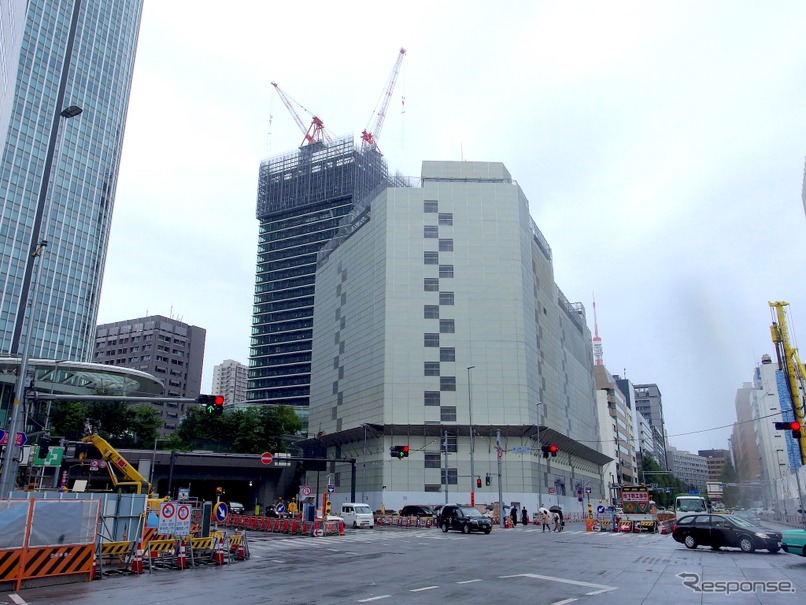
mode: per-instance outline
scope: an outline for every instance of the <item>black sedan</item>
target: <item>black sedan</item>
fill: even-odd
[[[765,549],[772,553],[777,553],[781,549],[782,533],[768,530],[735,515],[715,514],[698,514],[685,516],[677,520],[673,528],[672,535],[673,539],[691,549],[695,549],[699,546],[709,546],[716,551],[722,547],[738,547],[744,552],[753,552],[757,549]]]

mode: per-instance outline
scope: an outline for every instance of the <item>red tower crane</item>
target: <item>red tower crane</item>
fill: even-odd
[[[362,144],[362,148],[366,148],[373,147],[380,152],[377,145],[386,115],[386,113],[399,72],[402,61],[406,53],[405,49],[401,48],[387,83],[384,94],[380,101],[380,108],[377,112],[373,112],[374,122],[370,130],[369,124],[361,133]]]
[[[323,121],[285,93],[280,88],[276,82],[271,82],[282,101],[291,114],[304,136],[301,146],[315,142],[322,142],[323,140],[328,143],[332,142],[332,138],[325,129]],[[307,129],[295,108],[294,104],[298,106],[304,111],[312,116],[311,124]]]

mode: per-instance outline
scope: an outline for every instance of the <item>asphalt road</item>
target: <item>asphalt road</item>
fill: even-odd
[[[743,553],[737,550],[687,549],[665,535],[586,533],[582,524],[568,524],[564,533],[542,533],[538,526],[495,529],[490,535],[447,533],[434,529],[377,528],[373,530],[348,530],[346,536],[319,538],[249,533],[250,559],[221,567],[208,566],[184,570],[163,570],[139,576],[116,576],[93,582],[23,590],[16,594],[0,593],[0,604],[56,605],[114,603],[118,605],[252,604],[281,603],[287,605],[376,603],[381,604],[541,604],[564,605],[575,602],[599,605],[719,603],[742,604],[789,604],[803,601],[806,590],[806,558],[783,553]],[[730,597],[709,590],[731,590]],[[706,586],[702,581],[717,583],[717,588]]]

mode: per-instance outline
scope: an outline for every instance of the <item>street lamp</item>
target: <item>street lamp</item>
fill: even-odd
[[[476,367],[473,365],[467,367],[468,381],[468,394],[469,416],[469,436],[470,458],[470,478],[471,482],[470,501],[471,507],[475,506],[475,483],[474,460],[474,443],[473,432],[472,409],[472,397],[471,374],[471,370]]]
[[[2,471],[0,475],[0,497],[7,497],[14,488],[20,460],[14,458],[16,436],[19,431],[19,413],[20,403],[24,400],[33,327],[34,306],[38,281],[38,272],[41,262],[35,262],[43,253],[47,244],[47,240],[39,240],[45,209],[55,147],[61,121],[60,118],[69,119],[79,115],[83,110],[74,104],[58,112],[52,125],[49,142],[32,230],[31,243],[31,252],[27,259],[18,306],[17,320],[12,341],[12,348],[14,348],[14,340],[19,339],[20,347],[20,363],[12,406]],[[27,316],[30,324],[24,335],[22,329]],[[64,81],[59,91],[63,97]]]

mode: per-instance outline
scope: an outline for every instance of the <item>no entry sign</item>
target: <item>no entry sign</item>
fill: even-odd
[[[273,455],[269,452],[264,452],[261,456],[260,460],[263,464],[268,465],[272,463],[273,459]]]

